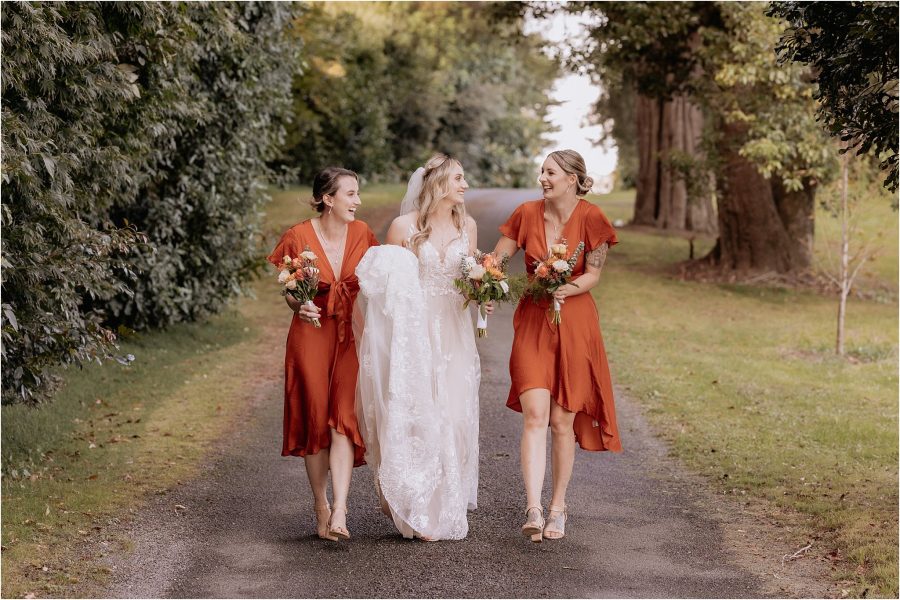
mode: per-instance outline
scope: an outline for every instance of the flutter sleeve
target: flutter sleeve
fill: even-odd
[[[520,204],[510,216],[506,222],[499,227],[499,231],[506,237],[515,241],[518,248],[524,248],[527,231],[524,222],[526,208],[526,204]]]
[[[299,248],[299,241],[293,228],[285,232],[276,246],[266,260],[276,266],[281,266],[284,256],[289,256],[295,258],[302,252],[302,248]]]
[[[585,251],[589,252],[594,250],[606,242],[610,248],[618,242],[616,232],[609,220],[599,207],[592,205],[589,210],[585,221],[585,238],[586,246]]]

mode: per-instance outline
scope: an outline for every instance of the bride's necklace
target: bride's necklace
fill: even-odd
[[[333,242],[326,237],[320,222],[316,228],[322,246],[325,251],[326,257],[331,267],[335,277],[339,277],[339,268],[342,261],[346,239],[346,230],[339,242]]]
[[[432,231],[429,237],[429,241],[437,252],[440,259],[443,260],[446,254],[446,249],[455,241],[461,237],[460,232],[454,228],[453,229],[451,234],[447,235],[445,231],[439,231],[432,227]],[[443,234],[438,238],[437,233]]]

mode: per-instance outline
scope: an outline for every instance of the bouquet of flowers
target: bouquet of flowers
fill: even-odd
[[[510,301],[510,292],[507,271],[509,257],[505,255],[498,261],[494,255],[476,250],[475,255],[464,257],[461,262],[461,269],[462,277],[454,280],[455,285],[466,299],[463,307],[467,308],[470,302],[474,301],[479,304],[477,330],[477,337],[487,337],[487,316],[484,311],[483,304],[489,301]]]
[[[317,292],[319,279],[319,270],[316,265],[318,257],[306,246],[303,252],[295,258],[285,255],[282,262],[281,270],[278,276],[278,281],[283,285],[282,296],[290,295],[302,303],[311,305]],[[321,327],[321,322],[315,318],[312,322],[316,328]]]
[[[558,288],[570,282],[573,270],[581,253],[584,249],[584,242],[580,242],[571,256],[566,258],[569,249],[564,239],[561,243],[551,245],[548,257],[542,261],[535,261],[535,273],[529,289],[533,297],[545,296],[551,297]],[[553,297],[553,309],[552,323],[561,324],[561,304]]]

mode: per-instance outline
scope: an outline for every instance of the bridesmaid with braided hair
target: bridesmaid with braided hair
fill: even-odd
[[[520,458],[526,494],[526,522],[521,531],[534,542],[564,537],[567,515],[565,496],[573,468],[576,443],[588,451],[622,451],[615,416],[612,384],[600,329],[597,308],[589,292],[596,286],[609,248],[617,243],[616,232],[600,208],[581,198],[592,188],[593,181],[587,174],[583,157],[573,150],[559,150],[549,154],[542,165],[540,180],[544,199],[522,203],[500,228],[502,235],[494,251],[496,255],[511,255],[523,248],[528,276],[534,275],[534,263],[547,257],[550,245],[566,241],[570,254],[581,241],[586,245],[575,266],[571,282],[558,288],[553,297],[562,305],[562,322],[556,325],[551,317],[550,300],[522,297],[514,317],[514,338],[510,361],[511,387],[507,402],[508,407],[524,415]],[[546,462],[546,428],[551,428],[552,495],[545,521],[541,498]]]

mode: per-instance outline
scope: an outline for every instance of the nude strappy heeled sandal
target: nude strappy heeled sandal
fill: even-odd
[[[316,506],[314,507],[317,523],[317,535],[319,538],[331,541],[337,541],[337,539],[329,534],[329,527],[331,516],[331,508],[327,503],[323,506]]]
[[[565,528],[567,520],[567,506],[559,507],[551,506],[548,507],[548,517],[543,532],[543,536],[548,539],[555,540],[565,538]]]
[[[539,506],[533,506],[526,509],[526,522],[522,527],[522,533],[525,537],[529,537],[533,543],[541,543],[545,522],[543,515],[543,509]]]
[[[344,512],[345,520],[348,513],[346,507],[337,507],[337,506],[332,509],[331,519],[329,521],[329,534],[339,540],[347,540],[351,538],[350,533],[346,526],[340,527],[336,527],[331,524],[331,522],[336,512],[340,511]]]

